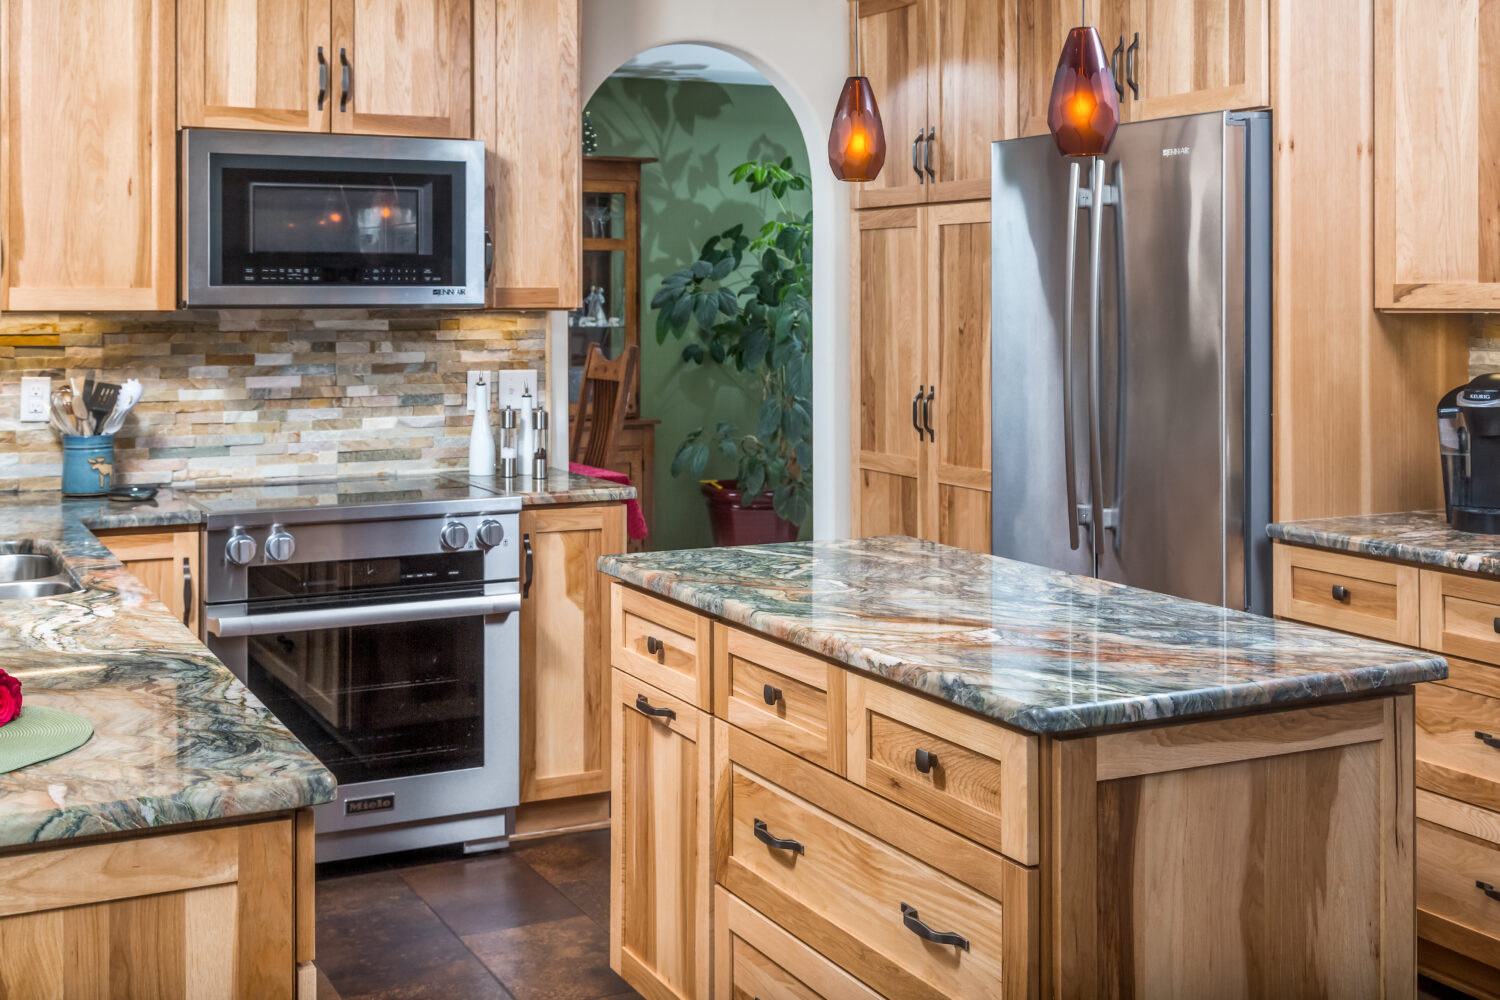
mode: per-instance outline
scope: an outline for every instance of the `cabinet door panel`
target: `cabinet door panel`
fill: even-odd
[[[333,131],[348,133],[467,138],[472,134],[471,107],[471,6],[464,0],[333,0],[332,10]],[[344,62],[348,61],[349,89],[342,87]]]
[[[330,10],[328,0],[180,0],[178,7],[178,126],[187,127],[326,131],[329,126],[333,79],[330,58]],[[319,77],[320,56],[325,75]]]
[[[869,78],[880,110],[888,154],[879,176],[873,181],[858,185],[855,195],[858,208],[925,202],[928,188],[926,175],[920,172],[922,151],[918,136],[925,136],[930,121],[928,103],[926,12],[919,0],[867,0],[858,6],[859,52],[863,74]]]
[[[0,278],[0,309],[53,311],[172,309],[175,297],[175,77],[172,0],[119,0],[104,4],[81,0],[10,0],[4,7],[4,72],[0,148],[0,219],[4,232]]]
[[[928,207],[925,228],[927,280],[928,354],[936,390],[932,405],[933,440],[927,445],[933,459],[923,485],[923,536],[953,544],[983,545],[982,551],[989,551],[990,515],[987,499],[990,486],[990,209],[988,201]]]
[[[1126,62],[1127,73],[1139,86],[1139,96],[1131,96],[1130,120],[1142,120],[1218,110],[1266,106],[1269,102],[1269,54],[1267,14],[1265,0],[1132,0],[1127,45],[1140,33],[1139,46],[1132,63]]]
[[[923,444],[914,413],[915,398],[926,386],[923,338],[923,270],[918,208],[858,212],[854,337],[856,416],[854,433],[856,514],[855,534],[918,532],[916,509]]]
[[[129,529],[99,534],[99,539],[136,579],[189,628],[201,636],[201,598],[202,592],[199,554],[202,538],[201,532],[194,527],[173,529]]]
[[[575,309],[582,303],[582,187],[581,108],[579,93],[579,0],[477,0],[475,7],[475,138],[486,142],[486,221],[495,243],[487,304],[492,308]]]
[[[1014,92],[1016,63],[1013,54],[1014,18],[1007,16],[1011,5],[990,0],[946,0],[932,5],[932,55],[929,78],[929,102],[935,134],[933,153],[935,176],[929,195],[930,200],[988,199],[990,192],[990,143],[1015,136]]]
[[[599,556],[624,551],[624,508],[620,504],[554,510],[532,509],[521,512],[521,534],[531,548],[533,569],[521,612],[520,726],[522,803],[608,790],[607,750],[609,745],[609,644],[607,580],[596,569]]]
[[[709,866],[711,717],[685,702],[617,670],[613,672],[610,956],[612,968],[645,996],[707,1000],[709,985],[709,900],[712,884]],[[639,697],[653,710],[673,712],[672,717],[647,715],[637,707]]]
[[[1017,134],[1024,136],[1048,133],[1047,110],[1054,76],[1064,41],[1070,28],[1076,25],[1080,11],[1078,4],[1069,0],[1024,0],[1017,4],[1016,46]]]

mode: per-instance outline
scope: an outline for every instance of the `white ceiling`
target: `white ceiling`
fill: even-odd
[[[647,49],[619,67],[613,75],[629,77],[713,82],[721,84],[770,85],[763,75],[749,63],[724,50],[709,46],[693,44],[670,44]]]

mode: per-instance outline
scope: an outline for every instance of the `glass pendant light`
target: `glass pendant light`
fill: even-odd
[[[1061,154],[1071,157],[1101,156],[1107,151],[1120,121],[1120,113],[1114,77],[1097,30],[1087,24],[1085,0],[1084,25],[1070,29],[1054,77],[1048,111],[1048,123]]]
[[[834,176],[842,182],[869,182],[877,177],[885,161],[886,145],[882,122],[870,81],[860,73],[859,32],[859,6],[855,4],[855,75],[847,78],[837,104],[828,142],[828,160]]]

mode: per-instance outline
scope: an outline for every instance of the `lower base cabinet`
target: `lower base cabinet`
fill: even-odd
[[[154,834],[93,839],[86,843],[11,849],[0,853],[0,997],[133,997],[174,1000],[216,997],[250,1000],[316,1000],[313,946],[313,830],[311,809],[264,819]]]
[[[771,920],[721,887],[715,890],[714,951],[714,1000],[879,1000],[879,996]]]
[[[98,539],[143,585],[193,632],[202,638],[200,551],[203,534],[196,525],[175,528],[120,529],[96,532]]]

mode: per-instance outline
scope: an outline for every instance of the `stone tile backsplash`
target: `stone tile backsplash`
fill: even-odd
[[[466,463],[470,415],[465,411],[466,371],[479,368],[545,369],[546,314],[344,310],[208,310],[171,313],[0,315],[0,490],[58,489],[62,454],[59,436],[46,424],[19,422],[19,378],[28,375],[64,376],[92,370],[115,382],[131,376],[143,381],[144,396],[116,439],[115,470],[119,482],[195,482],[404,472],[459,467]]]

